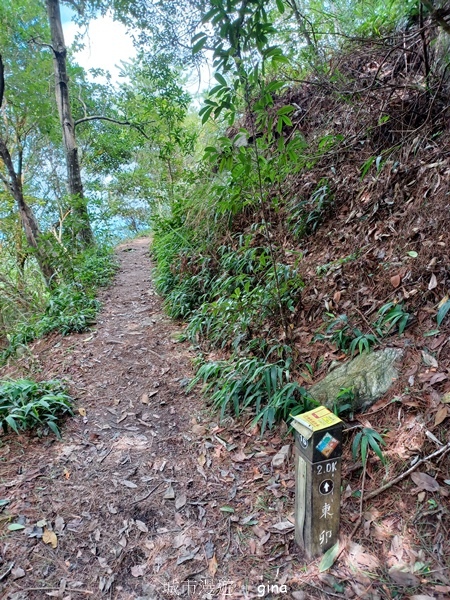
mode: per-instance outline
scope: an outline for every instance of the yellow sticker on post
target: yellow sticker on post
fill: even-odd
[[[342,423],[341,419],[338,417],[325,406],[320,406],[305,413],[298,415],[292,417],[291,425],[296,430],[307,439],[308,439],[312,436],[314,432],[329,428],[335,425]]]

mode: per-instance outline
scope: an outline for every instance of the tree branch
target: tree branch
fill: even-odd
[[[81,123],[86,122],[97,120],[102,120],[114,123],[118,125],[124,126],[128,126],[135,129],[141,133],[146,139],[150,139],[149,137],[143,130],[140,126],[133,123],[129,121],[121,121],[113,118],[100,115],[95,115],[91,116],[86,116],[74,121],[74,128]]]
[[[450,441],[444,446],[443,446],[431,454],[421,459],[406,471],[401,474],[397,477],[379,488],[371,492],[365,496],[365,500],[370,499],[378,495],[404,479],[413,472],[420,466],[433,458],[449,451],[450,451]]]
[[[31,38],[30,38],[28,42],[29,44],[31,43],[41,47],[49,48],[54,54],[55,52],[55,50],[53,45],[52,44],[39,41],[37,38],[33,37]]]

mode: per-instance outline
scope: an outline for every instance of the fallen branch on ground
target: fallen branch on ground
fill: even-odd
[[[377,489],[371,492],[365,496],[365,500],[370,499],[378,495],[404,479],[414,471],[421,465],[435,457],[440,455],[450,450],[450,441],[447,444],[439,449],[428,456],[423,458],[416,463],[409,469],[391,481]]]

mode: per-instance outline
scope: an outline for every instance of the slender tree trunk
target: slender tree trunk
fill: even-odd
[[[33,248],[40,269],[48,285],[51,286],[55,281],[55,273],[51,265],[47,255],[40,242],[41,233],[37,222],[32,210],[24,198],[21,181],[17,175],[14,168],[10,153],[3,139],[0,136],[0,156],[3,161],[8,172],[10,190],[17,204],[20,218],[25,234],[29,246]]]
[[[54,62],[56,99],[62,130],[64,150],[65,150],[69,190],[73,214],[78,222],[77,236],[84,248],[94,244],[94,237],[90,224],[86,201],[84,196],[78,152],[75,133],[74,121],[72,116],[68,85],[67,66],[66,62],[67,52],[64,39],[60,11],[59,0],[46,0],[52,43]]]
[[[309,48],[317,55],[317,47],[316,43],[312,39],[306,27],[306,21],[304,17],[300,11],[299,5],[297,4],[297,0],[290,0],[288,3],[292,9],[300,31],[304,38]]]
[[[51,286],[55,281],[55,273],[49,260],[43,244],[39,244],[41,235],[37,221],[31,209],[26,202],[23,194],[21,173],[23,156],[22,152],[19,153],[19,175],[15,170],[9,150],[4,140],[0,135],[0,156],[6,168],[7,174],[7,178],[2,176],[2,179],[11,192],[17,204],[21,223],[28,243],[34,250],[39,267],[46,281],[47,285]],[[1,53],[0,56],[0,110],[3,103],[4,92],[5,88],[4,67]]]

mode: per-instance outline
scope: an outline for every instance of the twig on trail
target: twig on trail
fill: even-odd
[[[229,517],[228,520],[228,539],[227,546],[224,552],[224,556],[227,554],[231,544],[231,521]]]
[[[12,570],[15,564],[15,561],[13,561],[9,566],[5,572],[1,575],[0,576],[0,581],[1,581],[7,577]]]
[[[421,465],[435,457],[447,452],[450,450],[450,441],[447,444],[431,454],[423,458],[416,463],[409,469],[391,481],[366,495],[365,500],[370,499],[378,495],[404,479],[414,471]]]
[[[368,327],[372,334],[377,338],[376,333],[372,327],[371,323],[370,323],[362,312],[355,305],[355,309],[363,319]]]
[[[161,355],[151,349],[148,349],[147,347],[147,351],[153,354],[159,358],[161,358]]]
[[[143,497],[136,500],[131,503],[132,505],[136,504],[145,500],[150,496],[161,486],[163,482],[161,481],[155,486],[144,496]]]
[[[113,450],[115,445],[114,443],[109,450],[101,457],[97,459],[98,464],[99,463],[102,463],[109,455]]]

